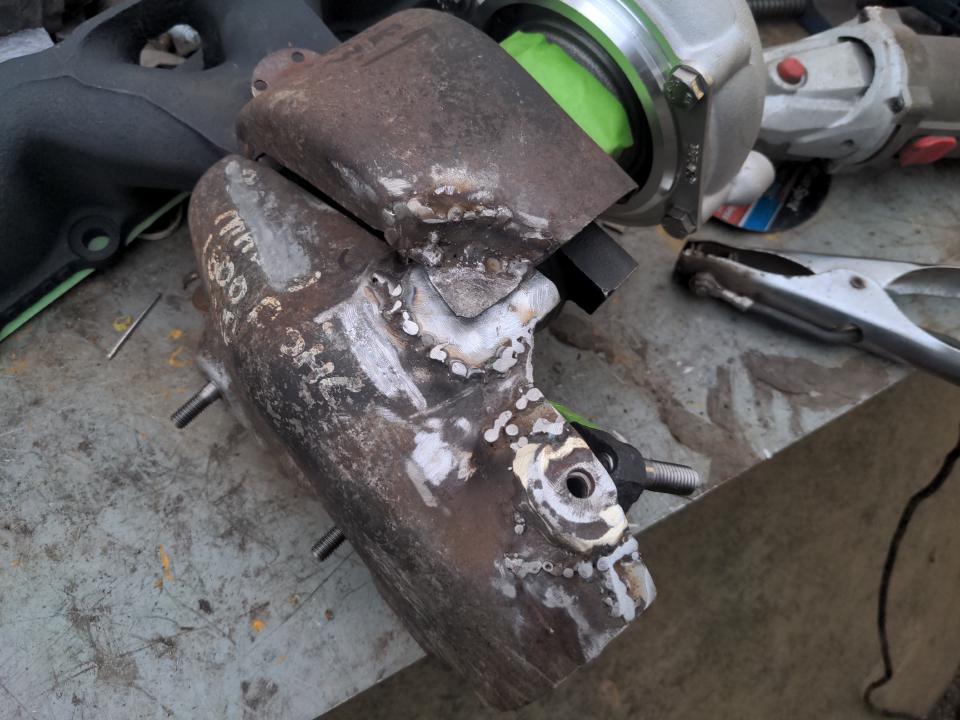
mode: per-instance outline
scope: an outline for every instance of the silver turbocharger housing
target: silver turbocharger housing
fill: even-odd
[[[756,141],[763,113],[765,85],[765,68],[757,27],[745,0],[479,0],[461,5],[460,13],[499,41],[518,30],[543,33],[551,42],[558,44],[614,93],[627,110],[636,144],[618,160],[640,188],[608,212],[607,219],[630,225],[654,225],[660,223],[673,235],[684,237],[701,225],[728,197]]]

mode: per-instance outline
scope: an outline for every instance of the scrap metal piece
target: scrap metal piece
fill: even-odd
[[[632,256],[625,250],[598,225],[593,222],[538,268],[560,289],[561,297],[576,304],[588,313],[595,313],[610,296],[632,276],[638,265]]]
[[[141,312],[133,321],[114,346],[107,354],[107,359],[111,361],[144,320],[148,313],[152,310],[162,297],[162,293],[157,293],[153,299]]]
[[[960,385],[960,339],[943,336],[919,326],[903,313],[891,296],[926,296],[960,299],[960,266],[927,265],[872,259],[739,248],[712,242],[691,242],[686,246],[677,264],[675,278],[698,294],[714,297],[744,312],[756,314],[825,341],[850,344],[886,358],[925,370]]]
[[[373,574],[384,597],[420,643],[470,680],[486,701],[500,708],[518,707],[543,694],[595,656],[654,600],[655,590],[629,531],[613,480],[586,443],[534,386],[532,368],[533,332],[561,301],[556,287],[540,273],[531,274],[506,298],[472,319],[453,316],[421,266],[404,263],[388,245],[263,164],[232,156],[214,166],[197,185],[190,208],[191,233],[211,307],[201,367],[218,384],[231,408],[312,481],[335,522]]]
[[[484,33],[451,15],[429,10],[407,10],[382,21],[255,98],[239,115],[238,134],[253,155],[265,154],[301,176],[368,225],[383,232],[388,242],[405,256],[430,268],[430,280],[448,305],[461,317],[474,318],[511,292],[542,262],[594,219],[636,187],[629,177],[585,135],[525,70]]]

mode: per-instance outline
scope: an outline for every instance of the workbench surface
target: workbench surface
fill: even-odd
[[[183,230],[167,240],[136,243],[120,265],[94,276],[0,347],[0,718],[248,718],[309,720],[419,658],[421,651],[377,594],[366,569],[347,544],[322,566],[310,556],[310,546],[331,524],[312,491],[285,475],[220,402],[183,431],[176,431],[167,418],[203,381],[193,361],[203,320],[182,280],[194,267],[187,234]],[[708,489],[729,481],[905,377],[907,370],[847,348],[826,347],[767,327],[714,302],[695,298],[670,280],[680,243],[651,228],[619,238],[641,263],[637,275],[592,319],[569,307],[537,341],[535,375],[547,395],[627,437],[649,456],[691,464],[708,476]],[[826,208],[803,229],[773,236],[736,235],[713,223],[697,237],[745,244],[922,262],[960,261],[960,166],[951,165],[838,178]],[[630,516],[641,531],[697,500],[645,496]],[[117,338],[116,319],[139,312],[160,291],[163,299],[112,362],[104,357]],[[937,307],[917,307],[916,312],[938,314]],[[940,311],[939,330],[951,329]]]

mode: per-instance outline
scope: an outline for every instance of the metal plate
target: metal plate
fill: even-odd
[[[335,520],[372,571],[382,594],[421,645],[457,669],[491,705],[515,708],[543,694],[596,655],[652,602],[655,591],[618,503],[616,485],[588,447],[532,383],[533,329],[559,304],[559,292],[542,274],[533,275],[506,299],[471,321],[453,316],[431,285],[422,267],[404,264],[387,245],[274,171],[250,160],[230,156],[210,170],[197,186],[191,205],[191,230],[210,304],[205,368],[237,413],[313,483]],[[571,488],[574,476],[585,483],[582,493]]]
[[[168,414],[204,381],[192,360],[201,320],[180,280],[196,263],[185,231],[164,242],[136,244],[119,266],[97,275],[1,346],[0,350],[0,487],[0,649],[0,713],[66,720],[84,717],[153,720],[164,705],[178,718],[310,720],[424,655],[379,594],[349,543],[318,569],[308,548],[330,525],[314,490],[294,482],[233,418],[227,406],[212,407],[184,433],[173,428]],[[808,519],[839,497],[846,506],[854,496],[837,473],[824,483],[826,501],[804,506],[786,539],[770,524],[778,552],[756,542],[757,555],[742,552],[743,517],[735,515],[740,502],[755,504],[757,519],[797,514],[795,499],[812,498],[802,479],[809,466],[769,490],[770,458],[902,379],[909,371],[849,348],[832,348],[741,318],[672,284],[669,277],[681,245],[650,227],[617,237],[643,267],[592,319],[570,307],[536,340],[534,378],[545,394],[638,444],[645,454],[682,459],[708,475],[711,493],[692,499],[647,495],[630,513],[663,596],[596,669],[574,678],[549,705],[561,714],[623,713],[623,693],[611,692],[606,673],[629,667],[622,684],[655,691],[675,675],[642,670],[661,647],[674,650],[670,666],[684,679],[654,710],[687,693],[697,699],[703,673],[685,674],[702,637],[717,637],[713,617],[743,618],[742,585],[729,586],[730,561],[756,569],[736,581],[818,573],[819,554],[807,555],[799,568],[776,565],[810,535]],[[759,240],[772,248],[882,256],[908,261],[937,262],[960,258],[954,210],[960,191],[960,166],[946,164],[910,172],[838,177],[823,212],[801,229]],[[401,695],[424,702],[419,685],[427,681],[459,711],[471,703],[465,684],[412,673],[401,678]],[[158,290],[166,296],[115,360],[103,361],[118,336],[111,321],[144,308]],[[783,706],[780,679],[747,641],[740,655],[752,662],[746,675],[764,678],[773,718]],[[877,493],[848,514],[853,528],[867,517],[887,541],[897,516],[876,522]],[[915,468],[914,454],[901,458],[903,499],[930,477]],[[818,583],[794,583],[807,591],[803,606],[823,609],[823,574]],[[734,243],[743,236],[711,223],[704,237]],[[157,550],[163,544],[176,580],[153,587],[164,576]],[[865,677],[878,656],[872,623],[863,668]],[[937,302],[936,312],[947,330],[957,328],[955,311]],[[930,458],[955,436],[953,423],[930,444]],[[835,423],[818,438],[844,453]],[[891,402],[883,412],[909,418],[918,410]],[[840,681],[827,699],[859,697]],[[885,488],[891,467],[882,463],[872,488]],[[728,645],[718,641],[708,663],[725,661]],[[719,556],[724,570],[693,577]],[[362,709],[383,708],[384,696],[377,693]],[[716,501],[726,492],[730,513],[717,513]],[[403,715],[403,708],[387,705],[382,717]],[[752,683],[736,697],[755,701]],[[728,582],[725,591],[710,594],[716,582]],[[255,618],[266,624],[259,634],[250,627]],[[802,701],[808,694],[806,684],[793,692]],[[840,660],[821,674],[837,676]],[[914,385],[887,398],[909,397]],[[726,543],[703,543],[727,532]],[[337,717],[356,717],[356,705]],[[780,615],[767,616],[773,633]],[[677,650],[676,633],[688,638]]]
[[[632,180],[591,141],[533,79],[489,37],[456,17],[429,10],[410,10],[396,14],[316,60],[315,64],[254,99],[239,116],[238,133],[253,155],[264,153],[304,178],[371,227],[383,232],[387,240],[406,256],[429,267],[434,284],[457,315],[472,318],[513,290],[540,263],[634,187]]]

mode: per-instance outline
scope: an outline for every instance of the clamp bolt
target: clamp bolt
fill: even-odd
[[[689,213],[677,207],[672,207],[668,211],[661,224],[668,234],[676,238],[683,239],[694,233],[697,229],[697,224]]]

